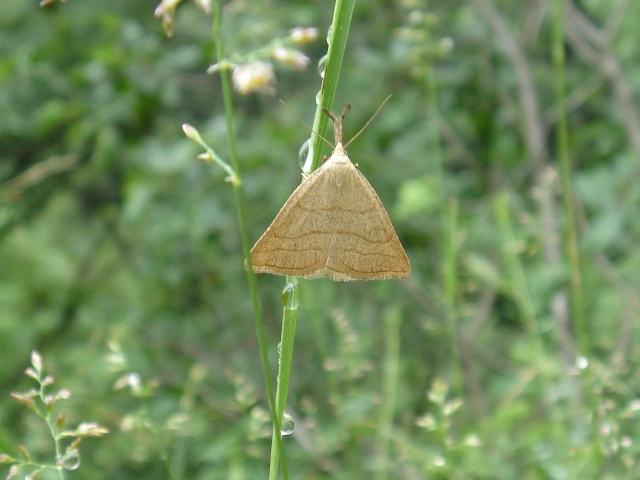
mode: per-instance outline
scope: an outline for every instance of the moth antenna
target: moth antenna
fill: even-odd
[[[333,121],[335,122],[336,121],[336,117],[327,109],[324,107],[322,107],[322,111]]]
[[[341,119],[345,119],[344,118],[350,109],[351,109],[352,105],[351,103],[348,103],[343,110],[343,111],[340,117]]]
[[[387,102],[391,96],[390,94],[381,104],[376,111],[371,117],[368,121],[355,136],[350,139],[344,147],[345,150],[369,125],[377,115]],[[342,114],[341,119],[345,116],[348,111],[350,107],[349,103]]]
[[[337,117],[334,115],[327,109],[323,107],[322,109],[325,114],[333,121],[334,125],[334,136],[336,144],[340,143],[341,144],[343,140],[343,120],[348,111],[350,110],[352,105],[349,102],[345,107],[340,117]]]
[[[318,133],[296,114],[291,107],[289,107],[282,99],[278,99],[304,126],[313,133],[319,138],[323,140],[326,143],[332,148],[336,147],[332,144],[326,139],[321,135]]]

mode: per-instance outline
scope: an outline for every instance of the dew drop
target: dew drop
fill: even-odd
[[[57,463],[63,468],[67,470],[75,470],[79,468],[80,464],[80,457],[78,451],[74,451],[66,453],[60,458]]]
[[[327,34],[327,35],[326,39],[328,44],[330,44],[330,41],[332,33],[333,28],[333,24],[331,24],[328,29]]]
[[[299,158],[298,156],[299,164],[300,168],[304,170],[304,167],[309,157],[311,150],[311,138],[309,138],[302,144],[299,150]]]
[[[327,55],[323,55],[318,62],[318,73],[320,74],[321,78],[324,78],[325,74],[326,67],[327,61]]]
[[[583,356],[581,356],[576,359],[576,367],[581,370],[582,370],[586,369],[589,365],[589,359]]]
[[[294,278],[287,282],[284,287],[281,293],[281,300],[285,308],[291,310],[296,310],[299,305],[299,296],[298,283],[296,278]]]
[[[281,434],[282,436],[291,435],[293,432],[295,428],[295,421],[291,415],[285,413],[283,416],[281,427]]]

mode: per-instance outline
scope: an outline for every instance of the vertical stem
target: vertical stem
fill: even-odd
[[[280,424],[277,420],[274,391],[270,374],[266,339],[259,300],[256,277],[252,267],[250,252],[250,244],[247,226],[245,203],[241,180],[233,184],[233,188],[244,256],[246,264],[246,273],[254,315],[254,319],[264,377],[268,395],[272,421],[274,431],[277,435],[276,441],[282,460],[284,477],[288,480],[288,475],[280,430]],[[228,140],[231,164],[238,178],[242,179],[235,138],[233,124],[232,90],[228,71],[224,69],[220,72],[222,86],[223,100],[226,116]],[[213,1],[212,5],[214,12],[214,17],[212,27],[212,36],[215,43],[217,61],[224,60],[224,48],[220,34],[221,14],[220,6],[218,1]]]
[[[383,397],[376,439],[376,456],[377,462],[375,480],[386,480],[389,467],[389,448],[392,431],[393,419],[395,409],[399,367],[399,354],[401,313],[399,307],[395,306],[388,309],[385,316],[385,346],[383,364]]]
[[[355,0],[336,0],[328,43],[328,49],[322,84],[321,88],[317,95],[317,106],[313,126],[313,130],[321,135],[325,136],[328,121],[328,117],[322,113],[322,108],[331,109],[336,90],[347,41]],[[322,155],[323,142],[313,133],[311,139],[312,146],[311,150],[312,156],[310,165],[305,165],[305,173],[311,173],[320,166]]]
[[[272,414],[274,421],[274,426],[269,479],[276,480],[280,455],[283,451],[281,429],[281,424],[287,399],[291,366],[293,346],[299,296],[299,283],[297,278],[288,276],[283,293],[285,305],[284,310],[277,391],[276,410]],[[313,126],[314,131],[324,135],[329,118],[322,112],[322,108],[330,109],[334,98],[350,25],[355,0],[337,0],[335,5],[331,31],[328,42],[328,51],[321,89],[317,97],[317,106]],[[320,164],[322,149],[322,142],[317,139],[316,134],[311,135],[311,162],[307,162],[304,167],[304,173],[312,173]],[[283,473],[287,479],[286,467],[283,457]],[[275,449],[277,441],[279,452]],[[288,298],[292,303],[287,306]]]
[[[542,356],[544,351],[542,339],[540,335],[535,315],[535,310],[530,297],[526,280],[517,251],[516,243],[509,211],[509,198],[507,193],[499,193],[494,200],[494,213],[497,223],[499,235],[502,240],[502,244],[501,249],[503,253],[504,262],[507,269],[511,294],[518,305],[518,309],[523,319],[525,327],[533,337],[536,345],[537,352]]]
[[[279,367],[276,396],[276,420],[281,427],[286,406],[291,370],[294,341],[297,316],[297,312],[299,304],[299,281],[297,277],[287,276],[286,283],[281,295],[283,304],[283,320],[279,356]],[[271,455],[269,480],[276,480],[278,471],[279,453],[278,449],[273,447],[277,442],[276,434],[281,436],[280,428],[277,432],[274,428],[273,435]]]
[[[57,433],[55,424],[56,420],[51,418],[52,417],[51,412],[46,409],[47,401],[45,391],[45,385],[43,381],[44,376],[38,370],[39,396],[45,407],[45,414],[41,413],[39,407],[35,412],[44,419],[54,443],[56,466],[55,468],[58,472],[60,480],[65,480],[65,476],[63,466],[57,462],[62,458],[61,443]]]
[[[518,307],[519,312],[523,319],[525,327],[533,338],[535,349],[535,358],[540,359],[546,356],[543,338],[537,323],[535,309],[530,296],[526,279],[517,249],[517,244],[514,234],[511,217],[509,210],[509,195],[503,192],[497,195],[494,201],[494,214],[497,222],[499,235],[502,240],[501,249],[508,275],[508,282],[510,286],[510,291]],[[558,445],[563,445],[567,441],[565,417],[556,404],[549,404],[548,409],[550,420],[554,425],[552,436]],[[545,391],[552,389],[546,373],[537,366],[535,368]]]
[[[553,14],[553,39],[552,52],[556,74],[555,86],[557,117],[556,131],[558,148],[558,158],[563,188],[563,204],[565,216],[565,249],[570,261],[571,271],[570,283],[571,297],[570,301],[574,328],[582,354],[587,354],[589,350],[588,336],[582,292],[582,284],[575,216],[573,187],[572,187],[566,107],[565,77],[564,72],[565,64],[563,27],[564,23],[564,0],[552,0]]]
[[[457,226],[458,204],[456,199],[451,200],[448,205],[445,199],[444,184],[444,175],[442,155],[442,148],[440,140],[440,129],[437,86],[434,69],[428,59],[425,63],[425,82],[428,110],[428,118],[429,160],[431,160],[427,172],[436,178],[437,197],[441,200],[439,214],[442,251],[442,261],[441,265],[444,288],[444,309],[449,331],[449,340],[451,345],[453,368],[453,376],[452,383],[457,392],[461,394],[463,389],[463,379],[458,344],[458,334],[456,304],[457,278]]]
[[[563,188],[563,205],[565,221],[565,250],[569,258],[571,267],[570,288],[571,293],[570,300],[573,329],[576,335],[581,355],[589,355],[590,349],[584,303],[582,291],[581,265],[578,245],[574,203],[574,196],[571,178],[571,165],[570,161],[566,106],[565,78],[564,74],[565,66],[564,43],[564,20],[565,0],[552,0],[553,16],[553,57],[556,74],[556,105],[558,121],[556,127],[560,172]],[[591,387],[594,381],[593,376],[589,369],[584,369],[582,375],[583,384],[585,388],[587,404],[592,416],[596,412],[598,402]],[[589,424],[594,445],[602,446],[602,438],[595,421],[591,418]],[[597,472],[603,473],[603,448],[594,448],[593,462],[596,464]]]
[[[191,416],[193,413],[197,391],[205,375],[205,370],[203,366],[196,364],[191,367],[186,381],[183,388],[183,392],[180,399],[180,408],[179,412]],[[171,480],[184,480],[187,461],[188,446],[187,442],[188,436],[179,430],[176,433],[173,449],[170,460],[168,464]]]
[[[444,287],[444,308],[449,331],[449,336],[451,347],[454,374],[452,381],[453,386],[459,394],[462,394],[464,387],[458,341],[458,333],[456,299],[457,285],[458,233],[457,229],[458,209],[458,202],[455,198],[450,201],[447,209],[442,208],[441,219],[441,227],[443,231],[443,263],[442,263]]]

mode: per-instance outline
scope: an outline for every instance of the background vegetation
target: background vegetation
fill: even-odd
[[[567,2],[563,12],[558,2],[374,0],[356,4],[334,109],[353,102],[346,126],[347,139],[359,129],[389,93],[394,97],[348,152],[382,197],[413,265],[413,274],[405,281],[334,283],[328,280],[302,281],[288,410],[297,422],[294,434],[284,439],[291,478],[612,479],[640,477],[638,290],[640,286],[640,111],[635,103],[640,82],[640,3],[626,0]],[[41,460],[55,455],[44,422],[9,394],[38,386],[24,373],[34,349],[42,354],[45,372],[72,395],[55,404],[55,415],[64,407],[68,425],[95,421],[111,432],[80,444],[81,466],[68,479],[266,478],[271,429],[232,193],[220,169],[195,159],[201,149],[183,136],[181,123],[194,124],[220,155],[227,158],[227,140],[219,77],[203,73],[215,61],[210,17],[188,2],[178,8],[171,39],[165,36],[153,2],[71,0],[41,8],[26,0],[0,2],[0,451],[17,458],[20,444]],[[309,133],[276,99],[281,98],[310,122],[320,81],[315,65],[326,52],[324,37],[331,22],[334,4],[324,1],[235,0],[223,5],[222,32],[227,53],[251,53],[298,26],[318,26],[321,38],[302,48],[312,61],[306,72],[276,65],[277,95],[235,95],[235,123],[252,239],[257,239],[301,178],[297,152]],[[264,275],[259,280],[274,374],[280,330],[282,278]],[[567,113],[568,144],[563,140],[563,106]]]

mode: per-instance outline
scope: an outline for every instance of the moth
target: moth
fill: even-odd
[[[342,144],[342,131],[344,117],[351,107],[349,103],[338,118],[328,111],[324,111],[334,122],[335,147],[331,156],[299,185],[285,203],[273,221],[251,250],[252,267],[255,272],[294,276],[310,279],[325,277],[338,281],[388,279],[409,277],[411,270],[410,263],[384,207],[376,192],[364,176],[350,160]],[[354,140],[371,121],[365,126],[349,143]]]

